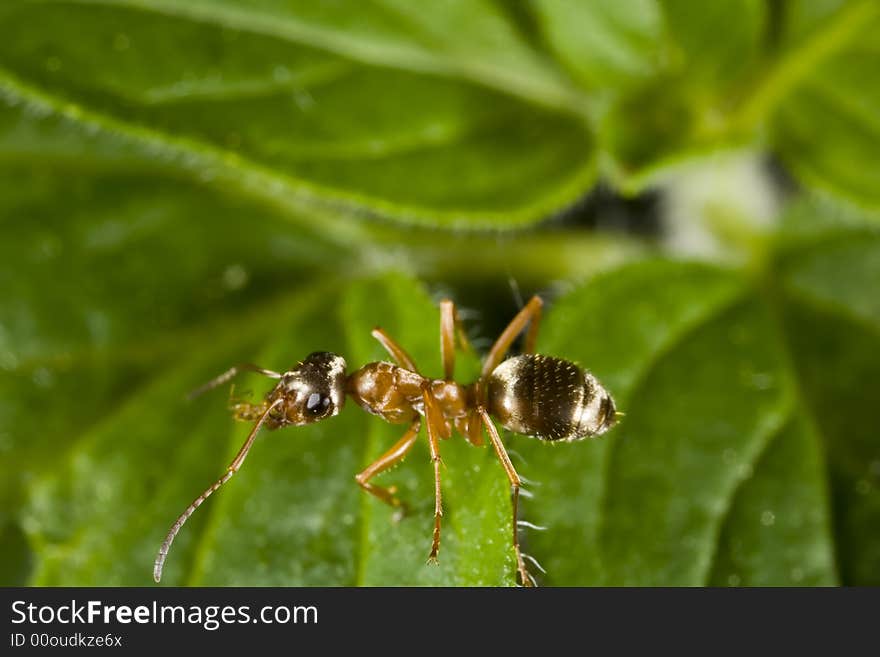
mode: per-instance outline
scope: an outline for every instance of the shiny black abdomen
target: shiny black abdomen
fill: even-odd
[[[537,354],[524,354],[506,360],[489,375],[486,387],[486,402],[490,413],[506,428],[512,431],[550,441],[570,441],[602,433],[614,423],[615,414],[613,401],[607,392],[589,372],[569,361]]]

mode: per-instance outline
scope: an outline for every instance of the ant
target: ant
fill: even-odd
[[[158,584],[171,544],[184,523],[201,504],[240,469],[261,427],[272,429],[313,423],[339,414],[348,395],[365,410],[390,423],[409,425],[401,439],[354,478],[363,489],[394,508],[404,507],[394,487],[381,487],[370,480],[403,460],[416,441],[423,421],[426,426],[434,478],[434,527],[428,563],[436,563],[440,545],[442,509],[440,441],[451,437],[453,428],[475,446],[482,446],[484,429],[511,485],[513,524],[512,542],[520,581],[524,587],[536,584],[526,567],[518,537],[517,513],[521,482],[490,416],[494,416],[504,429],[552,442],[570,442],[604,433],[616,423],[619,414],[610,395],[592,374],[572,362],[533,353],[544,301],[534,295],[502,332],[483,361],[480,379],[466,386],[454,381],[456,332],[460,347],[468,347],[453,301],[441,300],[440,332],[444,379],[432,379],[422,376],[410,356],[380,327],[371,331],[395,362],[372,362],[347,375],[345,359],[330,352],[313,352],[288,372],[279,373],[249,364],[236,365],[191,393],[192,397],[225,383],[243,371],[253,371],[279,381],[261,403],[236,402],[231,409],[236,420],[255,422],[253,428],[223,476],[197,497],[175,521],[157,553],[153,574]],[[515,338],[527,328],[523,354],[503,360]]]

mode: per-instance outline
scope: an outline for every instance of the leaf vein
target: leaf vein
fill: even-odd
[[[356,38],[345,32],[307,24],[288,15],[283,17],[258,11],[211,5],[196,1],[178,2],[171,0],[29,0],[33,2],[63,4],[97,5],[135,9],[177,18],[181,18],[277,38],[291,43],[329,52],[351,59],[386,67],[466,79],[484,86],[515,95],[540,105],[553,107],[584,115],[588,100],[578,91],[568,85],[553,71],[536,62],[532,67],[540,70],[541,75],[523,73],[511,68],[475,61],[438,56],[423,49],[406,44],[390,44],[362,37]]]
[[[709,545],[709,556],[706,560],[703,572],[699,579],[702,586],[709,586],[711,577],[718,554],[721,535],[733,509],[737,498],[751,478],[747,476],[738,480],[723,501],[723,509],[714,522],[712,534],[713,537]],[[761,462],[773,444],[793,420],[795,405],[789,401],[786,410],[777,419],[776,424],[768,427],[766,431],[759,434],[759,444],[749,464],[753,473],[757,471]]]
[[[644,364],[631,384],[627,399],[632,400],[637,394],[664,357],[670,353],[686,339],[700,330],[720,314],[742,302],[745,297],[746,289],[739,287],[713,303],[700,314],[692,319],[653,351],[649,360]],[[602,547],[605,522],[608,512],[609,478],[616,449],[617,441],[610,441],[604,455],[601,470],[601,487],[598,505],[599,510],[596,532],[596,541],[599,548],[599,562],[605,561]]]
[[[53,115],[83,128],[86,133],[111,135],[149,151],[156,157],[160,155],[166,165],[182,172],[197,182],[223,190],[235,190],[244,197],[264,202],[277,209],[292,223],[307,227],[314,225],[314,212],[321,212],[323,236],[343,245],[361,246],[367,230],[362,221],[356,221],[351,215],[363,218],[387,218],[423,226],[442,224],[451,228],[471,229],[513,227],[545,214],[572,200],[592,177],[595,163],[589,158],[567,183],[520,207],[505,211],[485,210],[439,210],[397,204],[377,196],[317,184],[270,168],[256,161],[195,139],[162,133],[71,102],[18,80],[11,72],[0,68],[0,101],[13,106],[25,103],[37,116]]]
[[[822,488],[822,496],[824,500],[824,516],[828,521],[825,525],[825,537],[831,554],[835,581],[840,582],[839,557],[837,553],[836,543],[832,534],[833,519],[832,514],[830,474],[828,470],[828,459],[824,434],[808,403],[808,399],[799,381],[794,355],[789,347],[786,325],[779,311],[781,300],[778,288],[772,284],[760,287],[760,293],[773,321],[775,338],[782,357],[782,363],[796,407],[800,410],[811,433],[818,438],[817,443],[825,473],[824,484]]]

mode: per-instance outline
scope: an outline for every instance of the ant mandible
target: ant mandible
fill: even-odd
[[[512,541],[520,581],[523,586],[534,585],[519,545],[517,526],[518,499],[522,482],[513,465],[490,415],[510,431],[554,442],[569,442],[603,434],[616,423],[618,414],[611,396],[592,374],[572,362],[533,353],[544,302],[534,295],[501,333],[483,362],[480,379],[466,386],[454,381],[456,331],[461,345],[467,344],[453,301],[441,300],[440,332],[444,379],[422,377],[410,356],[380,327],[371,332],[396,362],[372,362],[346,376],[346,360],[330,352],[315,352],[284,374],[247,364],[237,365],[191,393],[196,395],[227,382],[242,371],[253,371],[280,381],[259,404],[240,402],[232,406],[235,419],[256,423],[223,476],[197,497],[175,521],[158,551],[154,566],[154,580],[159,583],[170,546],[183,524],[202,503],[240,469],[261,427],[276,429],[290,425],[303,426],[339,414],[348,395],[366,411],[394,424],[410,424],[402,438],[354,478],[365,491],[394,507],[402,507],[395,488],[369,483],[372,478],[403,460],[416,441],[424,417],[434,476],[434,528],[428,562],[436,562],[440,544],[442,509],[440,440],[452,437],[452,426],[473,445],[480,447],[484,428],[511,485],[513,523]],[[523,354],[503,360],[514,340],[527,326]]]

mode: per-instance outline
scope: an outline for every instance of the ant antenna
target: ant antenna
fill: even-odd
[[[518,283],[512,273],[508,273],[508,283],[515,301],[519,310],[523,308],[525,304],[522,296],[520,290]]]
[[[243,371],[250,371],[259,373],[274,379],[280,379],[284,375],[249,363],[242,363],[233,367],[204,384],[193,390],[187,395],[187,399],[191,400],[210,390],[219,386],[230,380]]]
[[[156,583],[160,582],[164,564],[174,539],[186,521],[206,499],[233,476],[241,467],[254,441],[259,430],[273,409],[283,402],[284,398],[280,397],[267,407],[261,414],[238,453],[228,467],[226,473],[194,500],[172,525],[159,550],[154,565],[153,576]]]

